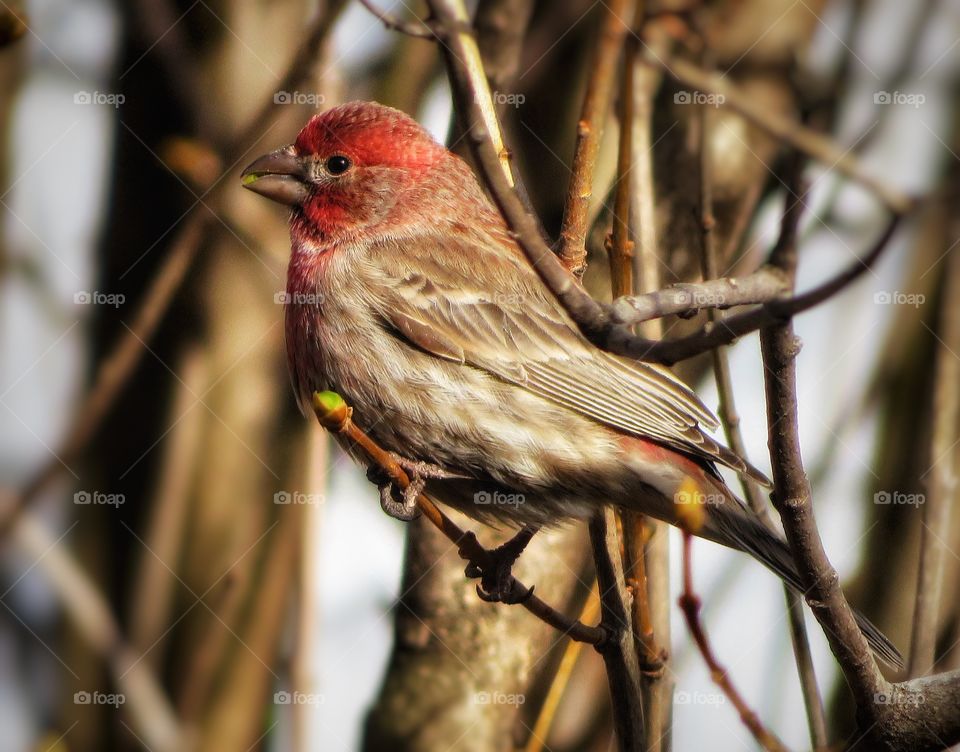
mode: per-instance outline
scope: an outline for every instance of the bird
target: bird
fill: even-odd
[[[391,515],[407,520],[415,514],[415,496],[425,488],[437,500],[482,522],[520,528],[528,537],[537,529],[588,518],[608,504],[678,525],[678,505],[696,502],[704,510],[698,536],[751,555],[800,594],[805,590],[785,538],[768,528],[728,487],[717,468],[725,467],[769,487],[766,476],[710,435],[719,422],[693,391],[667,368],[611,354],[589,341],[540,278],[467,163],[439,143],[409,115],[377,103],[357,101],[337,106],[312,117],[293,142],[254,161],[241,173],[243,187],[288,207],[291,244],[285,307],[285,336],[288,368],[297,402],[306,415],[315,391],[336,390],[353,408],[352,421],[397,459],[415,481],[403,495],[381,478],[381,505]],[[895,645],[858,611],[856,620],[876,655],[895,668],[903,665]]]

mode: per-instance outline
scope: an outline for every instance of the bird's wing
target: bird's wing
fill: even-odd
[[[703,432],[717,428],[718,421],[690,389],[665,368],[622,358],[602,351],[587,340],[522,257],[506,259],[469,243],[451,255],[448,239],[417,238],[415,254],[377,254],[375,282],[381,315],[393,330],[419,348],[441,358],[473,366],[630,435],[644,437],[710,462],[717,461],[738,471],[767,480],[735,454]],[[472,253],[474,263],[465,263]]]

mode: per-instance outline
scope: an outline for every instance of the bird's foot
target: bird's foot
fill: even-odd
[[[465,569],[465,576],[481,580],[477,585],[477,594],[483,601],[511,604],[523,603],[533,594],[533,587],[518,590],[517,581],[512,574],[512,567],[537,531],[537,527],[526,525],[516,535],[497,548],[484,551],[484,555],[480,561],[471,561]]]
[[[378,466],[371,466],[367,471],[367,478],[379,487],[381,507],[386,514],[400,521],[408,522],[419,517],[421,513],[417,505],[417,499],[424,489],[427,480],[454,477],[442,468],[431,464],[407,459],[391,452],[391,455],[398,465],[406,471],[410,478],[410,484],[401,491],[389,476]]]

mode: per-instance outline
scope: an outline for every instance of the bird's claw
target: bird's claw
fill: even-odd
[[[408,486],[400,493],[398,498],[397,487],[381,468],[374,466],[367,469],[367,479],[377,485],[380,493],[380,504],[383,511],[389,516],[400,521],[409,522],[420,516],[421,512],[417,505],[417,498],[423,490],[426,480],[418,476],[412,478]]]
[[[512,568],[522,552],[536,532],[536,528],[526,526],[512,538],[497,548],[485,551],[481,561],[471,561],[466,567],[464,572],[466,577],[480,580],[476,587],[478,597],[487,602],[499,602],[507,604],[520,604],[529,599],[534,591],[534,587],[518,589],[518,583],[512,574]]]

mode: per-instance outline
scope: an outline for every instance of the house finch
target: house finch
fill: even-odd
[[[677,503],[704,504],[699,536],[749,553],[799,591],[803,588],[786,543],[763,525],[728,488],[715,468],[718,463],[769,484],[765,477],[707,434],[718,422],[692,391],[664,368],[608,354],[589,342],[536,274],[466,163],[431,138],[410,116],[375,103],[354,102],[313,117],[292,144],[258,159],[244,171],[243,186],[290,207],[291,257],[288,271],[285,331],[289,370],[300,407],[307,413],[314,391],[335,389],[354,407],[353,421],[383,447],[393,452],[435,498],[475,518],[529,526],[552,525],[573,518],[586,518],[608,502],[677,524]],[[901,662],[895,647],[864,617],[857,617],[876,654],[896,666]]]

